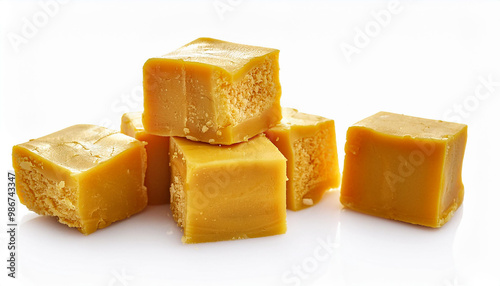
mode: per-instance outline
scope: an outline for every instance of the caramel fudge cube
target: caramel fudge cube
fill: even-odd
[[[319,202],[325,192],[330,189],[339,187],[340,179],[337,151],[335,129],[334,121],[323,117],[303,113],[291,108],[282,108],[283,116],[281,123],[265,132],[267,137],[278,147],[281,152],[287,159],[287,208],[293,210],[300,210],[311,206]]]
[[[147,157],[147,166],[145,178],[145,183],[148,193],[148,205],[156,205],[169,203],[170,199],[169,189],[170,185],[170,172],[168,151],[169,149],[169,137],[153,135],[145,131],[142,122],[142,112],[129,112],[122,115],[121,132],[127,135],[147,143],[146,147]]]
[[[84,234],[89,234],[114,222],[128,217],[142,210],[147,204],[147,196],[144,181],[146,166],[146,151],[142,142],[118,132],[102,127],[90,125],[75,125],[43,137],[20,144],[13,147],[13,165],[16,176],[16,187],[20,202],[38,214],[58,217],[59,222],[76,228]]]
[[[461,174],[467,136],[467,125],[413,117],[385,112],[380,112],[351,126],[347,132],[346,152],[340,198],[343,205],[354,210],[381,217],[437,228],[445,224],[452,216],[463,200],[464,190]]]
[[[274,49],[237,44],[208,38],[200,38],[164,56],[147,60],[143,68],[144,102],[143,122],[146,131],[154,135],[186,137],[191,140],[217,144],[231,144],[245,141],[278,123],[281,118],[281,109],[280,105],[281,87],[279,80],[278,50]]]
[[[220,146],[191,141],[180,137],[172,137],[170,142],[171,170],[172,178],[171,191],[171,207],[174,219],[184,231],[183,242],[194,243],[259,237],[286,233],[286,160],[276,147],[264,136],[257,136],[249,141],[229,146]]]

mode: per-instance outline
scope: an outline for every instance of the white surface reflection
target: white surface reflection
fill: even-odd
[[[460,223],[464,207],[462,206],[457,211],[454,217],[440,229],[434,229],[370,216],[345,209],[340,212],[340,250],[342,271],[347,285],[447,285],[445,281],[453,281],[456,272],[453,254],[453,246],[457,229]]]

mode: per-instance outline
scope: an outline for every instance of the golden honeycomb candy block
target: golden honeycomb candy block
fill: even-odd
[[[147,204],[147,196],[144,180],[146,165],[146,154],[144,143],[118,132],[102,127],[90,125],[75,125],[51,134],[13,147],[13,164],[16,176],[17,193],[22,203],[38,214],[58,217],[59,222],[76,228],[84,234],[89,234],[114,222],[128,217],[141,211]]]
[[[170,199],[169,189],[170,185],[170,172],[168,151],[169,149],[169,137],[153,135],[145,131],[142,122],[142,112],[129,112],[122,115],[121,132],[138,140],[147,142],[146,148],[147,156],[147,166],[145,178],[145,183],[148,193],[148,205],[154,205],[165,204],[169,203]]]
[[[172,174],[171,195],[171,207],[174,218],[184,231],[183,242],[188,243],[193,243],[250,238],[281,234],[286,232],[286,160],[276,147],[264,136],[257,136],[249,141],[229,146],[221,146],[192,141],[179,137],[172,137],[170,142],[171,170]]]
[[[144,103],[143,123],[146,131],[154,135],[186,137],[191,140],[228,145],[244,141],[266,130],[280,121],[281,117],[280,97],[281,91],[278,60],[279,50],[238,44],[207,38],[200,38],[164,56],[150,59],[145,63],[143,69]]]
[[[380,112],[355,124],[348,129],[345,150],[346,154],[345,158],[340,200],[344,206],[365,213],[386,218],[432,227],[440,227],[448,221],[463,201],[464,191],[461,174],[467,136],[467,125],[413,117],[385,112]]]
[[[279,149],[287,159],[287,176],[289,180],[287,182],[287,208],[293,210],[300,210],[311,206],[319,202],[325,192],[329,189],[339,187],[340,181],[340,176],[337,152],[335,129],[335,125],[333,120],[322,117],[299,112],[295,109],[287,108],[283,108],[283,118],[280,124],[266,131],[266,135]]]

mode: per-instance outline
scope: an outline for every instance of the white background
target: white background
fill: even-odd
[[[0,269],[1,285],[351,285],[471,285],[500,286],[499,156],[500,58],[500,1],[331,1],[259,1],[229,0],[185,1],[41,1],[0,1],[1,41],[0,51],[1,163],[4,186],[0,195]],[[440,229],[430,229],[368,216],[343,209],[338,200],[338,189],[326,195],[318,206],[298,212],[288,211],[288,232],[284,235],[264,238],[183,246],[180,240],[182,233],[172,220],[168,206],[150,207],[137,215],[86,237],[51,218],[37,216],[18,203],[18,279],[7,279],[7,231],[7,171],[11,169],[11,146],[78,123],[91,123],[117,128],[122,112],[142,110],[142,65],[148,58],[164,54],[200,36],[280,49],[281,81],[283,87],[282,104],[336,120],[338,148],[341,168],[344,155],[343,147],[348,126],[381,110],[466,123],[470,127],[463,171],[466,200],[453,219]]]

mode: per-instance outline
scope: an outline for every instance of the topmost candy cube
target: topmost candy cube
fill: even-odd
[[[146,131],[156,135],[185,137],[191,140],[226,145],[245,141],[279,123],[282,117],[280,104],[281,90],[279,79],[279,66],[278,62],[279,50],[233,43],[207,38],[200,38],[164,56],[148,59],[143,68],[144,102],[143,124]]]

